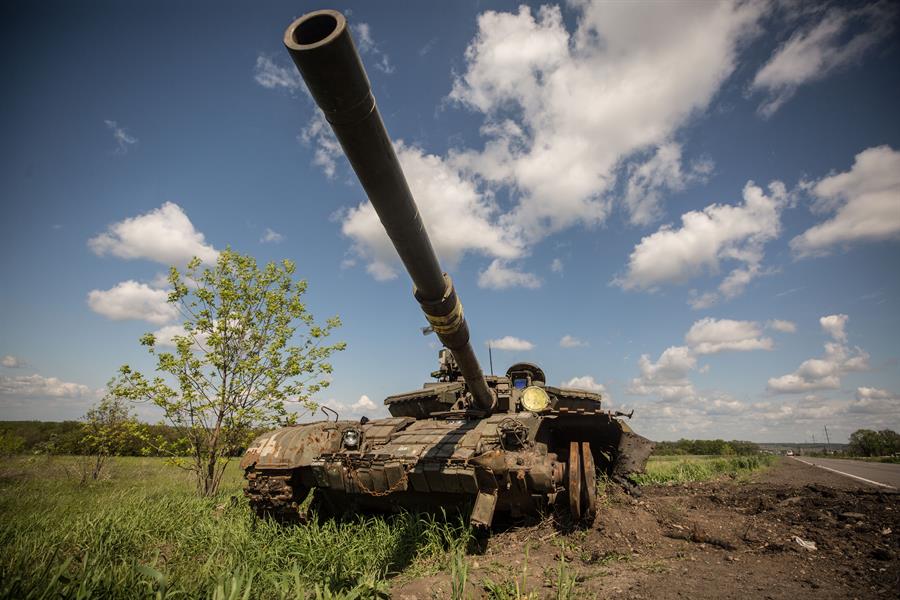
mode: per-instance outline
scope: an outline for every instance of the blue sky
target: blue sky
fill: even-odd
[[[580,1],[562,4],[474,3],[338,3],[350,21],[383,116],[445,268],[452,274],[486,370],[488,340],[493,340],[496,372],[522,359],[542,364],[551,382],[601,390],[613,408],[635,409],[634,428],[655,439],[731,437],[766,441],[822,439],[825,424],[837,442],[859,427],[900,428],[900,282],[896,272],[900,251],[900,80],[897,5],[758,2],[594,4]],[[226,245],[264,261],[290,257],[310,284],[309,307],[319,319],[339,313],[348,349],[335,358],[334,382],[319,399],[350,415],[382,416],[385,395],[418,387],[436,365],[435,338],[421,336],[424,321],[395,255],[280,43],[291,19],[318,6],[295,3],[8,3],[0,9],[6,92],[2,98],[0,328],[0,419],[79,418],[122,363],[152,369],[138,337],[178,324],[166,310],[160,273],[194,255],[210,258]],[[146,420],[159,416],[140,406]]]

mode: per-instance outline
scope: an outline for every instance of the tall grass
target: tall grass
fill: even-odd
[[[84,486],[67,474],[67,457],[33,462],[18,460],[6,465],[0,475],[0,598],[195,598],[281,598],[384,597],[386,578],[408,567],[424,567],[466,547],[471,542],[471,530],[460,521],[408,514],[385,517],[360,517],[346,521],[322,520],[288,528],[255,519],[240,491],[240,473],[231,465],[220,496],[205,499],[194,496],[192,480],[155,459],[120,458],[111,465],[111,478]]]
[[[740,477],[769,466],[776,460],[772,455],[747,455],[726,457],[704,456],[651,457],[644,474],[634,477],[640,485],[646,485],[703,481],[725,476]]]

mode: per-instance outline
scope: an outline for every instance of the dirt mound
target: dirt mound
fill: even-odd
[[[878,490],[794,461],[787,461],[748,482],[715,482],[645,488],[643,496],[636,499],[614,490],[607,495],[593,528],[567,533],[551,521],[494,534],[482,554],[469,556],[468,586],[473,596],[484,595],[491,586],[534,593],[537,597],[554,597],[563,575],[575,577],[575,597],[672,598],[860,598],[900,596],[900,494]],[[444,597],[450,590],[449,574],[443,573],[423,579],[395,582],[395,597],[418,598]]]

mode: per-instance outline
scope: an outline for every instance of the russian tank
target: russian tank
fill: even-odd
[[[331,420],[285,427],[263,434],[250,445],[240,463],[247,480],[246,494],[257,515],[288,521],[301,519],[300,506],[313,490],[319,507],[331,510],[435,510],[453,507],[469,511],[471,524],[489,528],[497,512],[520,516],[532,515],[552,506],[565,505],[575,520],[592,519],[596,511],[596,480],[599,473],[628,485],[630,475],[642,471],[653,445],[632,431],[620,418],[628,415],[604,410],[601,395],[580,390],[549,386],[543,370],[534,364],[516,363],[502,376],[484,375],[470,343],[468,326],[452,281],[440,267],[372,95],[370,85],[344,16],[335,10],[312,11],[291,23],[283,41],[317,104],[325,115],[414,283],[414,296],[443,346],[434,380],[420,389],[386,398],[389,419]]]

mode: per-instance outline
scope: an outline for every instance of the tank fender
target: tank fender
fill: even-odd
[[[248,448],[241,461],[240,465],[243,470],[253,467],[260,469],[292,469],[310,465],[314,458],[324,453],[339,451],[341,441],[342,423],[328,422],[314,423],[287,427],[264,433],[255,439]]]

